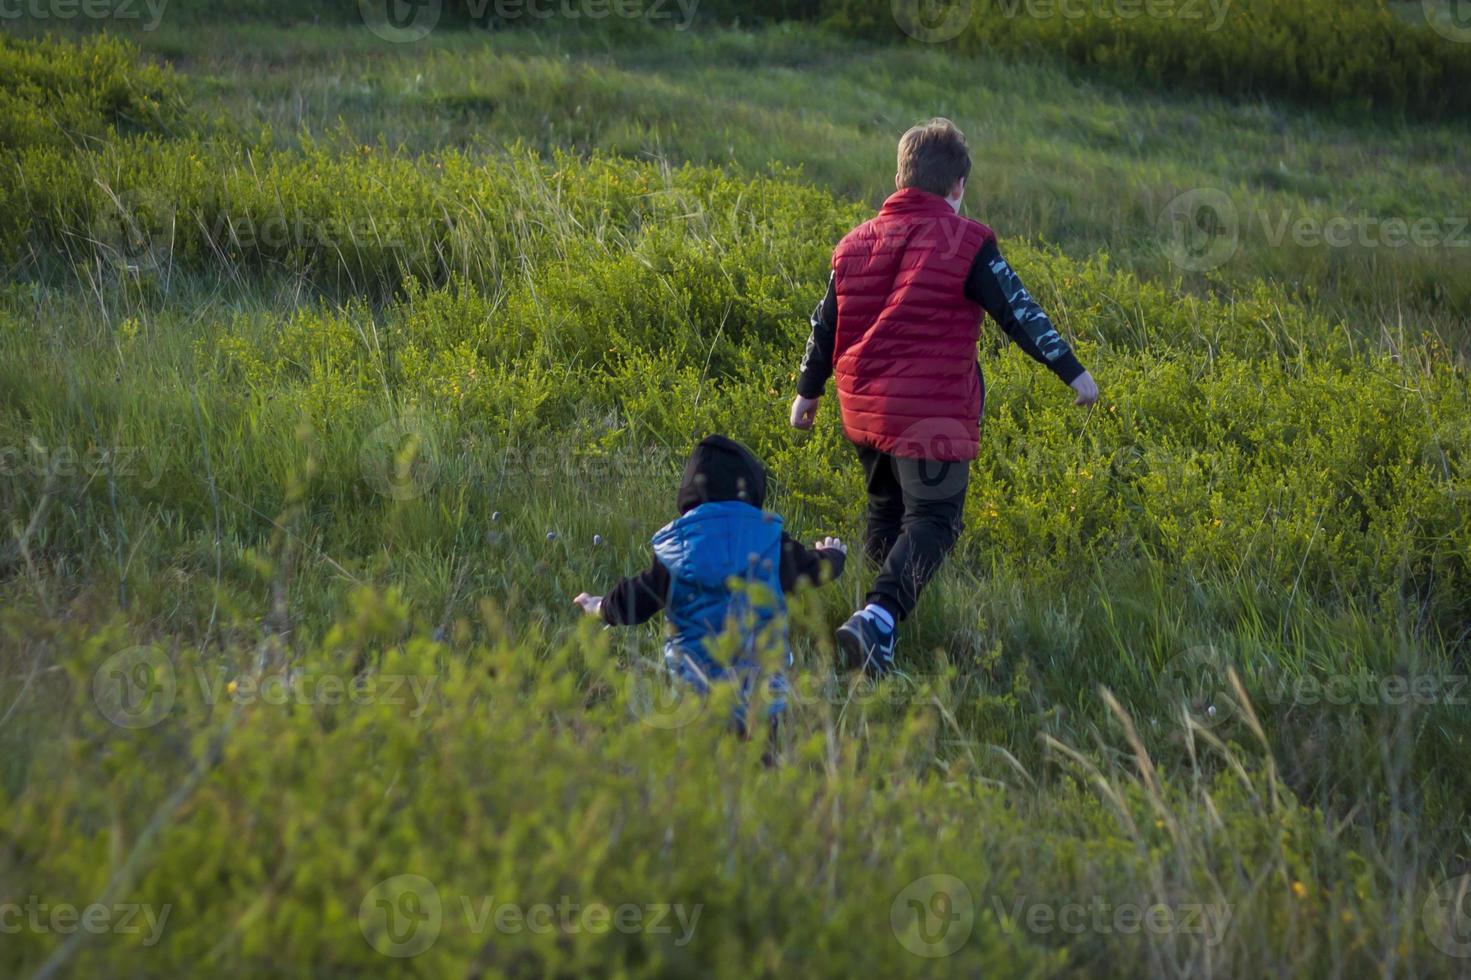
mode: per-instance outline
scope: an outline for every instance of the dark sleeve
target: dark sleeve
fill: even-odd
[[[990,240],[977,255],[968,276],[965,291],[968,298],[981,305],[1011,339],[1028,355],[1054,372],[1064,383],[1071,384],[1085,369],[1002,256],[996,243]]]
[[[815,398],[822,396],[827,381],[832,373],[837,311],[834,281],[830,275],[827,290],[824,297],[814,310],[810,318],[811,332],[800,364],[797,391],[802,397]]]
[[[670,582],[668,571],[655,557],[649,568],[633,576],[623,578],[616,583],[602,599],[601,614],[605,622],[611,625],[635,625],[646,621],[665,607]]]
[[[784,532],[783,537],[779,575],[783,592],[791,592],[804,580],[818,586],[839,577],[843,571],[846,555],[835,549],[809,549]],[[824,567],[828,572],[824,576]]]

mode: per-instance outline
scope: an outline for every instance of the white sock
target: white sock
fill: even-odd
[[[873,603],[868,603],[860,612],[867,617],[876,622],[884,632],[892,632],[895,626],[894,620],[891,614],[880,605]]]

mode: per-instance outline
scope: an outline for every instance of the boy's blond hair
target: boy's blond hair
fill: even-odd
[[[898,144],[897,185],[902,188],[916,188],[947,197],[958,180],[968,176],[971,165],[970,154],[964,136],[948,118],[936,117],[905,132]]]

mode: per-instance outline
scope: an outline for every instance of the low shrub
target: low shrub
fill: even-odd
[[[1055,56],[1132,85],[1188,85],[1233,97],[1280,96],[1350,111],[1387,110],[1429,115],[1460,115],[1471,111],[1471,48],[1442,36],[1426,25],[1395,16],[1382,0],[1235,0],[1227,4],[1187,2],[1094,4],[1047,0],[977,0],[973,3],[933,4],[920,0],[871,3],[866,0],[826,0],[822,16],[828,24],[860,36],[889,40],[948,43],[981,57],[994,50],[1012,56],[1036,53]]]
[[[113,132],[156,131],[175,123],[183,105],[177,76],[165,68],[140,62],[136,47],[107,35],[92,35],[71,45],[44,40],[15,39],[0,33],[0,153],[31,147],[50,147],[70,150],[104,141]]]
[[[1386,955],[1431,972],[1445,961],[1421,932],[1391,925],[1395,885],[1283,790],[1256,747],[1203,742],[1197,777],[1155,774],[1145,745],[1121,710],[1108,735],[1119,759],[1100,765],[1058,741],[1045,768],[1060,778],[1043,790],[1024,772],[1005,783],[984,776],[992,764],[954,743],[953,719],[967,696],[944,677],[896,699],[841,685],[796,706],[779,740],[784,765],[763,771],[760,740],[742,743],[724,731],[722,704],[678,703],[679,714],[654,714],[636,661],[597,630],[582,630],[553,646],[508,632],[482,644],[434,641],[420,632],[401,597],[360,590],[323,633],[232,644],[207,654],[155,644],[117,624],[90,632],[58,623],[45,627],[51,655],[66,671],[41,685],[52,735],[0,790],[0,870],[27,889],[9,896],[21,914],[44,901],[38,927],[20,929],[0,950],[6,973],[59,965],[76,972],[169,975],[204,968],[230,976],[397,971],[420,977],[471,972],[513,977],[618,973],[625,976],[932,975],[937,957],[953,972],[1045,977],[1071,971],[1124,976],[1151,962],[1158,973],[1269,973],[1292,964],[1368,971]],[[115,928],[52,932],[50,909],[98,905],[129,920]],[[6,629],[29,629],[12,611]]]

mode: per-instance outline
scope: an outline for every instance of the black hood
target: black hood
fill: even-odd
[[[682,514],[701,504],[720,501],[741,501],[758,508],[764,507],[768,479],[763,465],[752,452],[740,443],[721,435],[712,435],[702,440],[693,450],[683,472],[677,499],[678,510]]]

